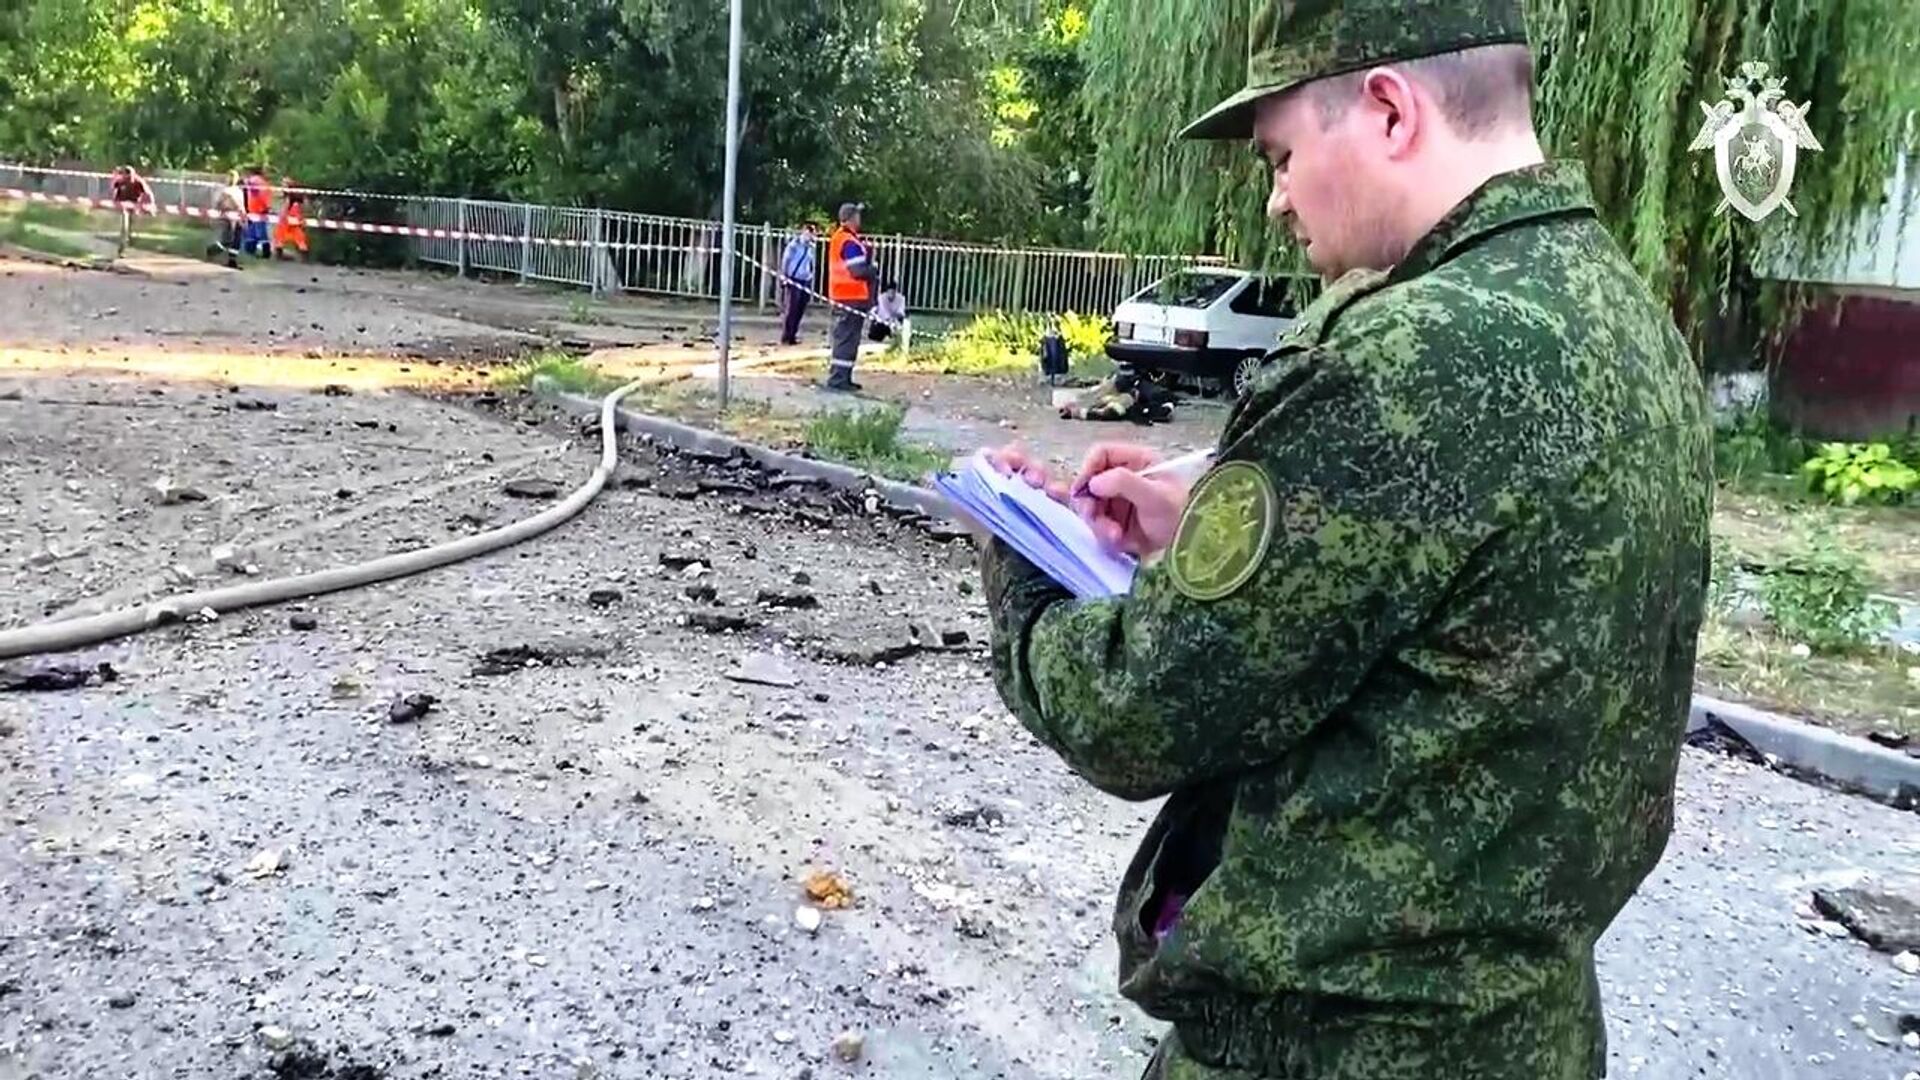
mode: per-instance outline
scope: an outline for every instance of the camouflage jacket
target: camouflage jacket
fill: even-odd
[[[1172,1021],[1196,1061],[1290,1080],[1579,1079],[1603,1075],[1605,1042],[1593,966],[1594,943],[1662,853],[1671,827],[1673,790],[1707,582],[1713,462],[1703,387],[1680,336],[1596,218],[1583,174],[1557,162],[1496,177],[1447,215],[1391,273],[1350,273],[1303,313],[1227,420],[1215,465],[1195,486],[1173,545],[1119,598],[1078,602],[996,541],[982,555],[998,691],[1031,731],[1095,786],[1126,799],[1169,797],[1126,874],[1116,916],[1123,992],[1155,1016]]]

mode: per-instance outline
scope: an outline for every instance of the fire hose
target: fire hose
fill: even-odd
[[[148,604],[0,631],[0,660],[72,650],[124,637],[207,610],[217,614],[317,596],[410,576],[491,553],[548,532],[577,516],[598,496],[618,465],[615,410],[622,399],[658,378],[650,375],[623,385],[602,398],[600,409],[601,456],[590,477],[561,502],[540,513],[499,528],[439,544],[355,564],[303,574],[171,596]]]

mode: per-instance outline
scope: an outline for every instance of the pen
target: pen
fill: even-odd
[[[1207,449],[1179,455],[1155,464],[1139,471],[1137,475],[1144,477],[1167,472],[1182,470],[1193,465],[1206,463],[1214,456],[1215,450]],[[1075,485],[1070,494],[1071,499],[1087,494],[1084,482]]]

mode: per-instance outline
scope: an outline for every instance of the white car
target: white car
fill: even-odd
[[[1115,332],[1105,351],[1117,365],[1161,382],[1193,381],[1242,394],[1260,369],[1262,358],[1289,327],[1296,312],[1290,290],[1297,279],[1226,268],[1195,267],[1177,271],[1117,305],[1112,316]]]

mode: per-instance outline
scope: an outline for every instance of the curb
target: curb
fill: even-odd
[[[820,481],[828,486],[861,494],[872,491],[893,508],[947,518],[953,512],[945,499],[933,490],[880,477],[851,467],[782,452],[713,431],[621,407],[615,409],[619,430],[644,434],[679,449],[709,454],[744,456],[771,470]],[[578,414],[597,416],[601,407],[598,400],[558,389],[546,376],[536,376],[531,389],[535,396],[555,402]]]
[[[1695,693],[1686,728],[1688,735],[1718,723],[1749,744],[1776,769],[1825,782],[1896,806],[1920,806],[1920,759],[1793,718]],[[623,430],[641,432],[680,449],[713,454],[742,454],[770,469],[816,479],[834,487],[859,493],[873,490],[891,505],[935,516],[950,516],[947,502],[933,490],[877,477],[849,467],[779,452],[726,435],[621,407],[616,412]],[[600,405],[593,399],[557,389],[544,376],[535,378],[532,392],[582,414],[597,414]]]
[[[1901,806],[1920,807],[1920,758],[1779,714],[1695,694],[1687,727],[1689,734],[1716,723],[1733,732],[1765,757],[1770,765],[1816,777],[1877,800]]]

